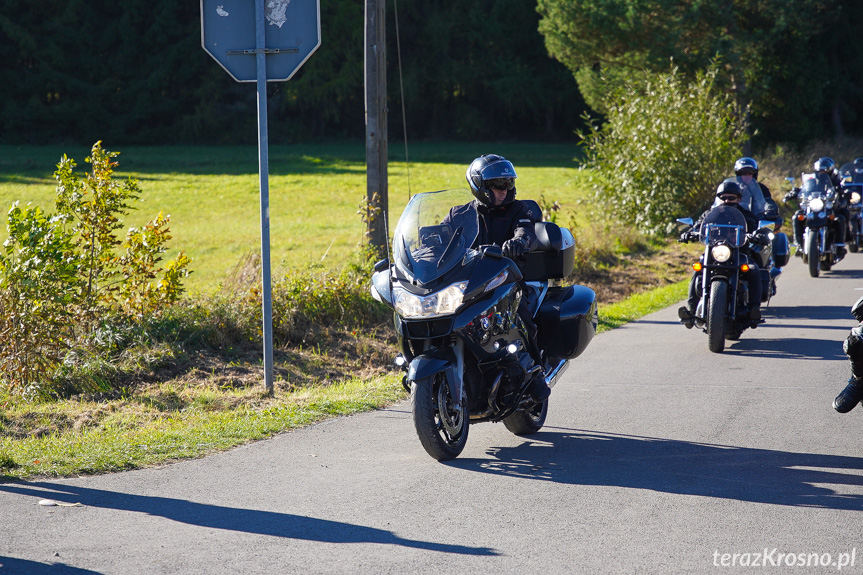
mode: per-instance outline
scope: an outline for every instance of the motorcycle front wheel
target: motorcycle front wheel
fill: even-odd
[[[820,269],[820,257],[819,236],[817,233],[811,232],[806,236],[808,259],[808,265],[811,278],[812,277],[819,277]]]
[[[455,408],[446,378],[441,372],[431,377],[412,382],[411,389],[411,410],[416,432],[424,448],[430,456],[439,461],[451,460],[457,457],[465,447],[469,428],[469,412],[466,392],[463,386],[460,408]]]
[[[708,346],[710,351],[716,353],[720,353],[724,351],[725,343],[727,313],[727,294],[728,284],[721,280],[711,282],[708,310],[707,326],[708,338]]]
[[[547,416],[548,408],[548,397],[542,403],[536,404],[526,410],[514,412],[503,420],[505,427],[511,432],[516,435],[529,435],[538,432],[543,426]]]

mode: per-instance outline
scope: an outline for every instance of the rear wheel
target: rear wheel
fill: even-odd
[[[416,432],[424,448],[430,456],[440,461],[454,459],[461,453],[466,444],[469,427],[469,414],[466,390],[462,387],[461,406],[456,409],[445,377],[441,372],[434,376],[413,382],[411,388],[411,410]]]
[[[724,350],[727,318],[726,314],[727,308],[727,294],[728,284],[721,280],[718,280],[711,283],[708,307],[707,330],[709,340],[708,342],[710,351],[716,353],[720,353]]]
[[[811,277],[819,277],[820,269],[820,259],[819,236],[816,232],[809,232],[806,238],[807,246],[809,273]]]
[[[542,403],[536,404],[525,410],[515,412],[503,420],[505,427],[511,432],[516,435],[529,435],[538,432],[544,424],[548,410],[548,397]]]

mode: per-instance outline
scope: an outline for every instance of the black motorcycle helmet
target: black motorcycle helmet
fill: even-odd
[[[753,176],[756,180],[758,176],[758,165],[756,161],[750,157],[742,157],[735,162],[734,167],[734,171],[735,175],[739,176],[741,171],[748,170],[754,172]]]
[[[515,180],[517,176],[512,163],[501,156],[492,154],[477,157],[468,167],[466,173],[466,178],[473,194],[480,202],[489,207],[494,206],[494,198],[493,193],[489,187],[489,182],[496,180],[496,184],[508,190],[507,195],[502,205],[506,205],[512,203],[516,195]]]
[[[852,305],[851,310],[851,314],[859,321],[863,322],[863,296]]]
[[[820,173],[822,172],[832,176],[835,168],[835,163],[833,159],[828,157],[822,157],[814,163],[813,168],[816,173]]]
[[[737,196],[740,200],[742,197],[742,192],[739,185],[733,181],[723,181],[717,188],[715,195],[716,197],[720,197],[724,195],[733,194]]]

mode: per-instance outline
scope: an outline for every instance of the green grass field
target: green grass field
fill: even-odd
[[[260,204],[257,147],[117,147],[103,141],[104,149],[120,152],[117,176],[138,178],[144,199],[125,221],[126,226],[138,226],[155,217],[160,210],[172,217],[171,257],[181,248],[192,258],[192,273],[186,284],[190,291],[213,291],[247,253],[260,253]],[[364,226],[357,212],[365,202],[366,188],[364,143],[346,143],[270,146],[269,169],[271,247],[274,278],[282,270],[321,262],[328,267],[343,263],[363,238]],[[410,166],[405,165],[403,145],[391,142],[389,173],[389,226],[392,230],[411,193],[466,186],[464,171],[472,159],[483,153],[499,153],[514,161],[518,174],[519,197],[560,202],[566,219],[584,190],[574,157],[580,152],[575,144],[476,144],[422,143],[409,147]],[[5,211],[15,201],[30,202],[53,212],[54,188],[53,172],[63,153],[77,161],[77,172],[89,171],[89,146],[50,147],[0,146],[0,206]],[[0,240],[6,236],[5,220],[0,233]]]

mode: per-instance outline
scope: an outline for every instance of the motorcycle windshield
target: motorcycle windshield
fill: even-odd
[[[863,166],[850,162],[841,166],[840,173],[846,184],[863,184]]]
[[[478,216],[472,194],[464,189],[419,193],[410,200],[398,222],[393,239],[393,249],[396,266],[407,276],[423,284],[428,284],[441,277],[459,263],[479,235]],[[456,206],[462,206],[456,210],[452,210]]]
[[[712,209],[703,220],[701,233],[703,241],[711,245],[724,244],[736,247],[742,246],[745,242],[746,232],[746,221],[742,213],[735,207],[722,205]]]
[[[801,197],[807,199],[815,197],[828,197],[833,194],[834,189],[829,177],[825,174],[821,173],[815,174],[809,173],[807,174],[802,174],[802,180],[803,184],[801,190]]]

